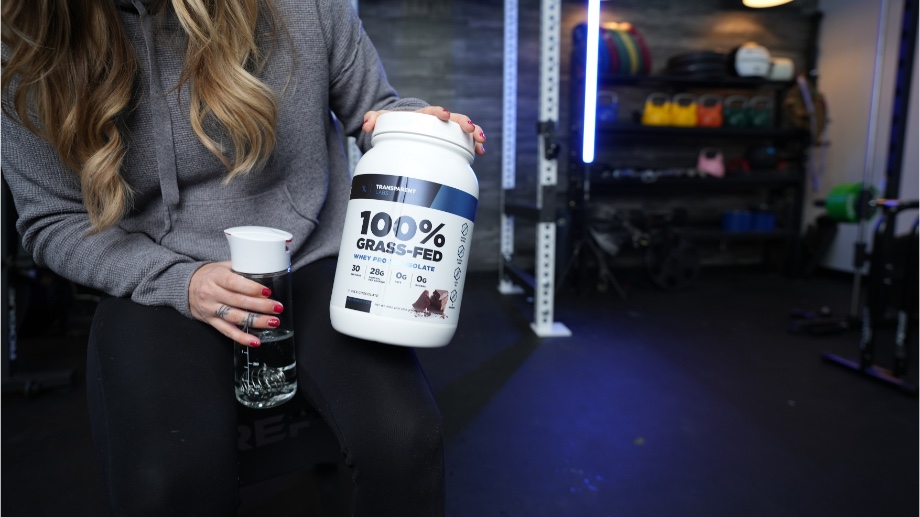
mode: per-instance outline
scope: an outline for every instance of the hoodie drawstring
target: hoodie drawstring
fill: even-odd
[[[156,47],[152,19],[141,0],[131,0],[140,15],[140,24],[147,51],[149,81],[147,86],[150,110],[154,124],[152,128],[153,142],[163,203],[164,221],[164,235],[171,230],[171,210],[178,206],[180,201],[172,123],[164,89],[160,82],[160,75],[155,51]]]

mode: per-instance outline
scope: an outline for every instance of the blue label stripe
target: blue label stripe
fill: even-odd
[[[477,198],[466,192],[452,187],[420,179],[389,175],[366,174],[353,177],[350,199],[369,199],[403,203],[429,208],[453,214],[474,222],[478,203]]]

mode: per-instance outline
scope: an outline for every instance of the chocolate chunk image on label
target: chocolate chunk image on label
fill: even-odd
[[[431,303],[431,301],[428,290],[424,290],[416,302],[412,304],[413,308],[417,311],[421,312],[426,311]]]
[[[430,301],[429,310],[433,312],[439,313],[443,313],[447,306],[448,300],[448,292],[445,290],[434,290],[430,297]]]

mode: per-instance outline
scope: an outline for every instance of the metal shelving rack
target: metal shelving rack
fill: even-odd
[[[534,317],[530,328],[540,337],[571,337],[571,331],[563,324],[554,320],[556,224],[556,192],[559,148],[555,135],[558,118],[560,71],[560,36],[561,0],[542,0],[540,31],[541,39],[539,84],[539,149],[537,201],[533,206],[506,203],[506,193],[515,188],[517,92],[517,49],[518,7],[517,0],[505,0],[504,51],[503,138],[502,190],[500,194],[501,214],[501,232],[499,290],[502,294],[532,293],[534,298]],[[535,273],[531,275],[513,264],[515,216],[536,221]]]

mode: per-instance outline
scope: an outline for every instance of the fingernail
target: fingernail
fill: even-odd
[[[274,304],[273,310],[275,313],[279,313],[283,312],[284,308],[281,304],[276,304],[275,306]]]
[[[278,327],[280,324],[280,320],[276,318],[272,318],[268,320],[268,325],[271,327]]]
[[[443,111],[447,113],[449,113],[449,110],[442,108]]]
[[[262,295],[268,297],[266,296],[270,296],[272,292],[269,288],[263,288],[261,292]]]
[[[468,124],[473,125],[475,125],[472,120],[468,120]]]
[[[480,136],[484,139],[486,139],[485,134],[484,136],[484,132],[480,132]]]
[[[363,124],[367,124],[368,120],[369,119],[365,119],[363,123]]]
[[[481,145],[481,149],[484,154],[485,152],[485,146],[483,145]]]
[[[256,348],[258,348],[260,345],[259,341],[251,341],[249,344],[249,346]]]

